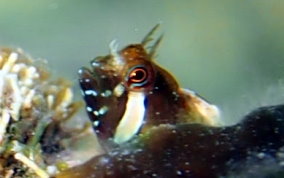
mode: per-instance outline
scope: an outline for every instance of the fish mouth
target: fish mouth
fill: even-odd
[[[117,73],[105,63],[105,60],[95,60],[91,62],[92,69],[84,67],[80,69],[78,73],[79,77],[79,82],[81,89],[82,94],[84,97],[87,112],[89,117],[92,122],[93,127],[98,137],[102,140],[106,140],[113,137],[116,128],[124,112],[125,107],[127,100],[127,94],[123,91],[119,96],[115,94],[115,88],[120,85],[121,79]]]

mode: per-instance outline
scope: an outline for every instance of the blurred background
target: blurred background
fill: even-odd
[[[146,0],[142,1],[124,0],[119,1],[111,0],[18,0],[8,1],[0,0],[0,46],[21,47],[35,58],[42,58],[47,59],[54,76],[61,76],[71,79],[74,83],[75,92],[79,95],[79,89],[77,85],[77,70],[82,66],[88,66],[91,59],[99,55],[104,55],[108,53],[108,44],[112,40],[117,38],[122,48],[125,44],[140,42],[146,33],[157,23],[161,23],[160,33],[165,33],[164,39],[159,49],[157,61],[164,67],[173,73],[184,88],[189,88],[196,91],[213,103],[217,104],[222,110],[226,124],[234,123],[242,116],[254,108],[266,105],[284,103],[284,1],[270,0],[254,0],[246,1],[234,0],[230,1],[224,0],[213,1],[183,0],[174,1],[168,0]]]

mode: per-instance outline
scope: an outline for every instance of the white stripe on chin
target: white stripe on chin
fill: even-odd
[[[144,104],[145,97],[144,93],[140,92],[129,92],[128,94],[128,98],[126,106],[125,112],[116,129],[114,137],[114,142],[118,143],[119,144],[127,141],[133,137],[139,130],[143,123],[144,118],[145,114],[145,109],[146,111]]]

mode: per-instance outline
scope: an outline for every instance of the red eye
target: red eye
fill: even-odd
[[[133,69],[132,68],[132,72],[131,70],[128,76],[128,81],[131,83],[136,85],[137,86],[141,86],[147,82],[148,74],[147,70],[145,68],[141,67],[137,67]]]

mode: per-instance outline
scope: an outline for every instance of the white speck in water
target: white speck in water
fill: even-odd
[[[160,115],[160,112],[155,112],[156,115]]]

